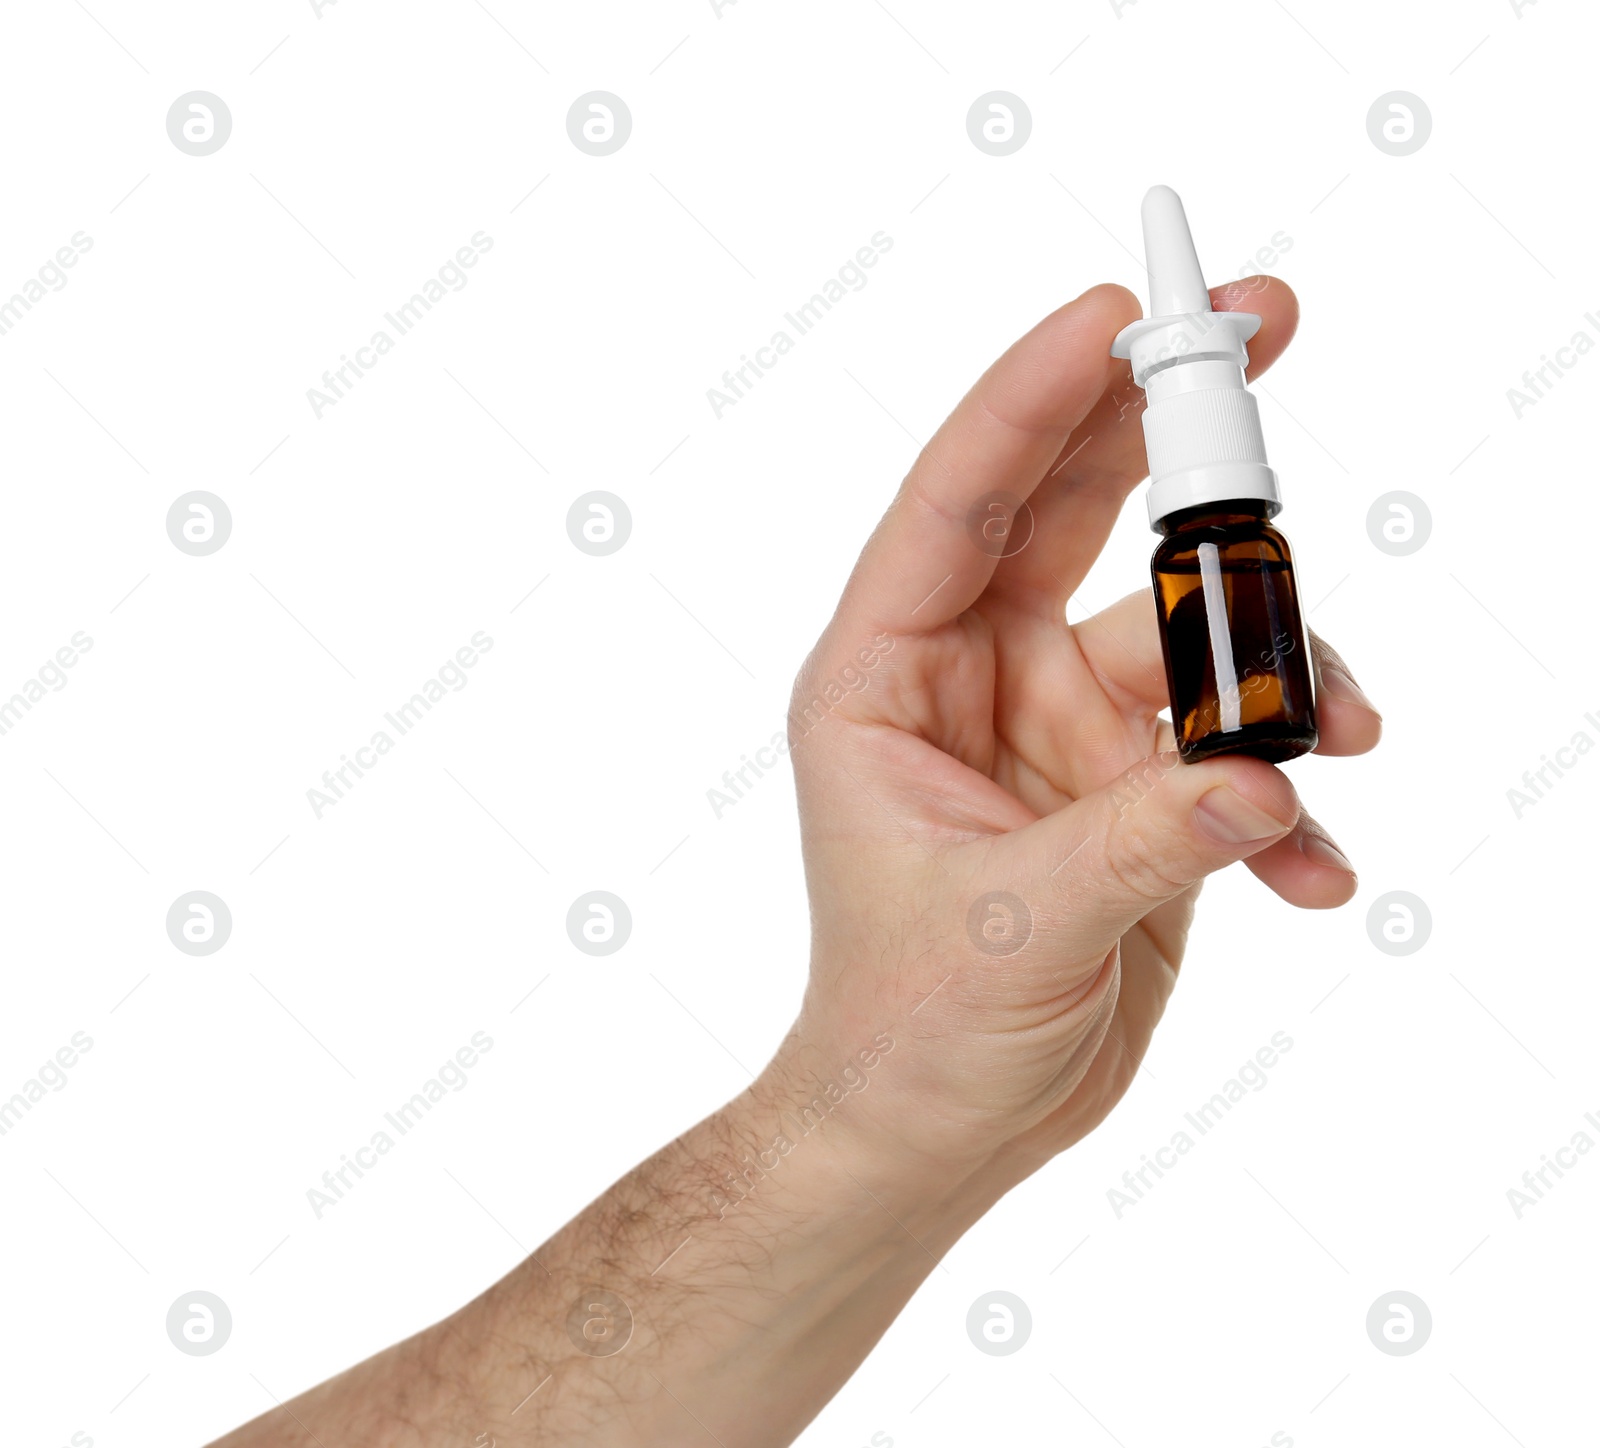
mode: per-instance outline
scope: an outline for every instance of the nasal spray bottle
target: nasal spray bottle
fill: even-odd
[[[1172,189],[1159,185],[1145,195],[1142,210],[1151,316],[1128,326],[1113,341],[1112,356],[1131,360],[1134,381],[1147,392],[1143,422],[1150,475],[1148,505],[1151,527],[1163,537],[1151,560],[1177,749],[1185,763],[1231,752],[1280,763],[1312,750],[1318,741],[1309,658],[1288,542],[1270,521],[1282,508],[1275,472],[1267,464],[1256,399],[1245,389],[1246,345],[1262,324],[1257,314],[1213,312],[1181,200]]]

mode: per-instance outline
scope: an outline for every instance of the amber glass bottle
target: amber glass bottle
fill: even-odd
[[[1277,763],[1313,750],[1318,742],[1310,664],[1288,542],[1268,520],[1274,509],[1264,500],[1242,500],[1196,506],[1161,518],[1157,525],[1164,538],[1153,555],[1152,568],[1177,746],[1185,763],[1222,753],[1240,753]]]
[[[1268,461],[1256,401],[1247,388],[1248,342],[1261,326],[1261,316],[1236,310],[1213,311],[1181,200],[1170,187],[1156,186],[1143,199],[1142,217],[1150,292],[1150,316],[1124,327],[1112,343],[1112,356],[1129,360],[1133,382],[1147,394],[1143,425],[1151,482],[1147,503],[1151,526],[1164,537],[1151,562],[1178,752],[1187,763],[1230,752],[1282,763],[1314,749],[1318,741],[1310,663],[1288,543],[1270,522],[1281,506],[1277,478]]]

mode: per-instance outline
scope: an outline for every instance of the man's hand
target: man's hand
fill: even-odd
[[[1100,286],[1047,318],[993,365],[924,451],[864,552],[837,612],[799,678],[790,719],[814,929],[810,983],[797,1025],[751,1089],[619,1181],[512,1273],[456,1315],[242,1428],[217,1448],[393,1448],[574,1444],[775,1448],[790,1441],[844,1383],[942,1254],[1006,1191],[1099,1123],[1126,1089],[1174,984],[1201,879],[1240,859],[1290,904],[1324,908],[1350,899],[1355,876],[1275,768],[1244,758],[1178,766],[1172,747],[1154,606],[1146,588],[1072,629],[1064,610],[1145,468],[1136,389],[1108,347],[1139,310],[1127,290]],[[1351,755],[1373,747],[1381,725],[1335,654],[1314,640],[1322,753]],[[1273,361],[1293,333],[1296,303],[1283,285],[1257,277],[1213,297],[1263,314],[1253,372]],[[1028,501],[1035,531],[1022,551],[998,559],[968,532],[971,512],[995,492]]]
[[[814,927],[812,978],[796,1043],[821,1063],[843,1058],[889,1021],[903,1023],[893,1057],[851,1113],[882,1153],[970,1167],[1003,1150],[1037,1165],[1095,1127],[1127,1089],[1175,982],[1201,880],[1239,860],[1288,903],[1314,908],[1344,904],[1357,887],[1352,870],[1276,768],[1242,757],[1179,765],[1170,726],[1156,717],[1169,703],[1155,609],[1148,585],[1072,628],[1064,609],[1103,546],[1127,494],[1145,475],[1143,439],[1127,367],[1108,358],[1109,339],[1140,312],[1126,289],[1102,285],[1046,318],[990,368],[924,450],[864,552],[835,615],[797,682],[791,719]],[[1381,722],[1334,653],[1313,637],[1322,754],[1359,754],[1377,743]],[[1280,355],[1297,324],[1296,300],[1283,284],[1262,278],[1212,292],[1215,308],[1259,311],[1264,323],[1251,345],[1254,376]],[[1033,533],[1011,557],[1030,520],[1022,514],[1009,547],[986,549],[974,535],[991,494],[1027,501]]]

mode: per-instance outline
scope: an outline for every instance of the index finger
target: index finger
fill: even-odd
[[[1120,328],[1140,314],[1137,302],[1128,289],[1107,284],[1092,288],[1039,323],[992,364],[923,449],[854,568],[835,618],[851,634],[928,632],[960,614],[978,598],[994,574],[1000,550],[988,551],[969,533],[968,516],[991,493],[1025,501],[1067,439],[1102,396],[1120,364],[1110,358],[1110,343]]]

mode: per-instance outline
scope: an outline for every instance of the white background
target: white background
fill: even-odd
[[[1590,754],[1517,819],[1506,791],[1600,712],[1592,671],[1593,356],[1516,418],[1506,391],[1581,328],[1594,337],[1593,15],[1574,1],[1434,3],[950,3],[892,0],[538,6],[523,0],[219,4],[86,0],[8,12],[0,295],[18,288],[80,229],[94,247],[0,342],[6,404],[0,696],[9,696],[79,629],[94,647],[0,742],[6,910],[0,1096],[82,1030],[95,1045],[1,1143],[0,1349],[10,1443],[198,1444],[461,1305],[633,1163],[744,1086],[798,1004],[807,930],[790,776],[780,770],[717,820],[705,792],[782,725],[790,679],[915,449],[991,357],[1046,312],[1099,279],[1142,288],[1136,208],[1155,181],[1183,194],[1212,281],[1235,277],[1281,231],[1293,242],[1271,265],[1303,298],[1301,335],[1261,392],[1311,623],[1343,650],[1388,721],[1376,756],[1296,764],[1292,778],[1362,871],[1357,901],[1334,915],[1296,914],[1236,869],[1208,887],[1186,977],[1137,1085],[1106,1127],[1008,1198],[956,1248],[803,1443],[964,1445],[996,1438],[1090,1444],[1564,1444],[1589,1431],[1600,1158],[1588,1156],[1518,1220],[1505,1194],[1600,1111],[1589,901],[1600,759]],[[495,1045],[450,1099],[319,1221],[305,1194],[477,1030]],[[320,820],[305,793],[480,629],[495,645],[449,699]],[[847,300],[720,420],[705,393],[879,230],[895,244]],[[1120,1221],[1106,1194],[1278,1030],[1295,1042],[1267,1080]],[[495,244],[450,296],[319,421],[305,393],[479,230]],[[1151,537],[1135,500],[1070,616],[1143,586]],[[634,934],[611,958],[580,955],[565,935],[567,906],[593,888],[628,901]],[[1033,1338],[1009,1358],[977,1353],[963,1327],[974,1298],[1003,1288],[1031,1305]],[[186,1357],[165,1336],[168,1304],[196,1288],[222,1296],[235,1324],[221,1353]],[[595,488],[626,499],[634,532],[620,553],[593,559],[568,542],[567,508]],[[226,499],[234,531],[219,553],[195,559],[167,540],[168,505],[194,488]],[[1422,1296],[1435,1324],[1422,1352],[1393,1358],[1367,1340],[1368,1305],[1396,1288]],[[567,107],[595,88],[624,97],[635,129],[619,153],[594,159],[568,140]],[[215,956],[180,954],[163,928],[169,905],[197,888],[229,903],[233,935]],[[168,106],[195,88],[226,100],[234,132],[213,156],[186,156],[166,135]],[[1427,145],[1398,159],[1368,139],[1368,106],[1397,88],[1424,98],[1434,122]],[[1004,159],[968,141],[967,107],[996,88],[1027,102],[1032,138]],[[1404,959],[1374,948],[1365,915],[1391,889],[1427,901],[1432,938]],[[1394,488],[1427,500],[1432,537],[1406,558],[1373,546],[1367,509]]]

